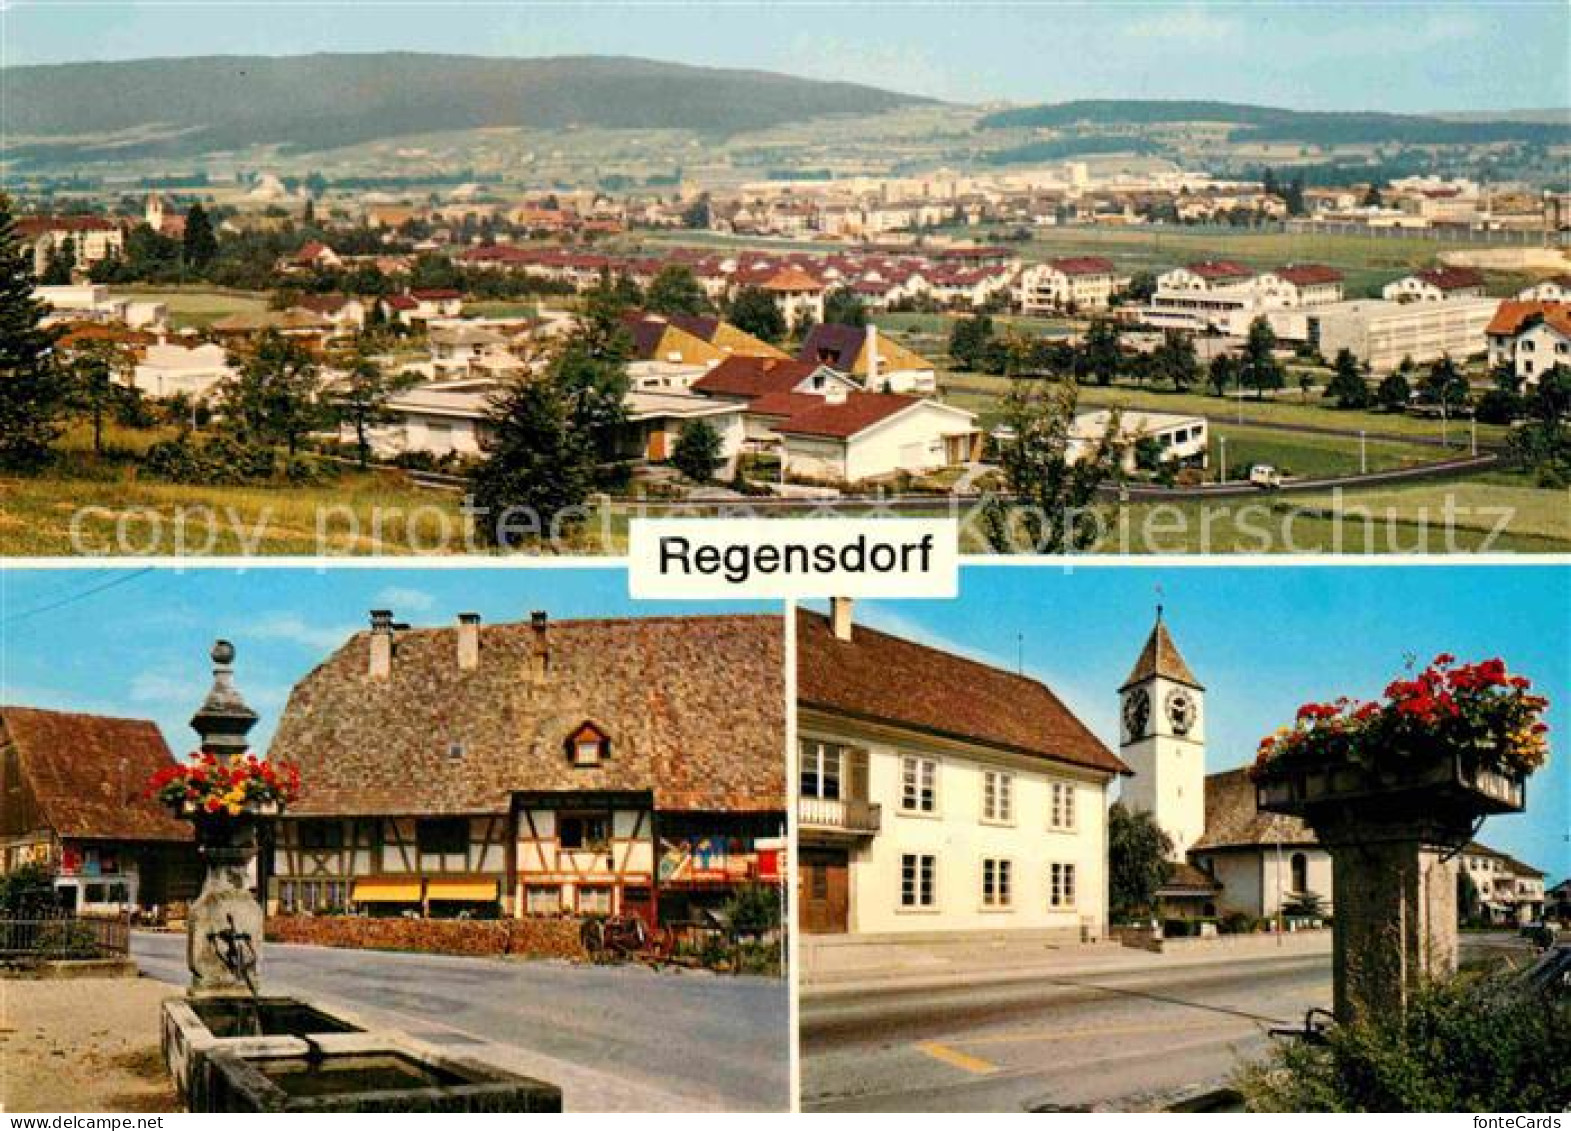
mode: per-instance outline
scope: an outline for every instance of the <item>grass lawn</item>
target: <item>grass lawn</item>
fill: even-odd
[[[1323,399],[1312,394],[1305,404],[1296,390],[1285,391],[1280,397],[1256,400],[1251,396],[1219,398],[1201,393],[1176,394],[1120,385],[1105,387],[1090,385],[1080,387],[1079,398],[1081,408],[1122,407],[1205,416],[1217,425],[1230,422],[1279,424],[1329,429],[1356,437],[1359,430],[1416,438],[1442,439],[1441,421],[1399,414],[1340,410],[1325,406]],[[946,391],[945,399],[979,412],[1004,397],[1010,381],[1005,377],[967,372],[940,375],[940,384]],[[1458,453],[1468,445],[1468,426],[1466,422],[1451,422],[1443,433]],[[1504,426],[1478,425],[1478,437],[1481,444],[1504,442],[1510,430]]]
[[[167,306],[171,327],[179,329],[188,327],[202,329],[222,318],[235,314],[258,315],[268,310],[267,296],[260,292],[233,291],[207,288],[184,288],[159,290],[117,286],[113,289],[116,294],[134,295],[139,300],[162,302]]]
[[[1546,541],[1545,549],[1563,553],[1571,549],[1571,490],[1536,488],[1526,476],[1502,472],[1451,482],[1419,483],[1343,493],[1340,497],[1330,494],[1293,495],[1292,502],[1299,507],[1346,514],[1358,507],[1379,516],[1391,513],[1411,522],[1442,522],[1448,500],[1456,515],[1455,524],[1475,531],[1488,531],[1502,518],[1501,509],[1509,509],[1507,528],[1515,538]]]
[[[414,488],[388,476],[349,474],[333,484],[308,487],[210,487],[135,480],[128,472],[111,470],[110,478],[0,478],[0,553],[7,556],[146,555],[375,555],[456,554],[470,552],[458,495]],[[602,513],[566,551],[574,553],[623,553],[626,545],[626,519]]]
[[[464,304],[464,315],[484,318],[507,319],[520,319],[534,316],[538,308],[538,303],[531,301],[506,301],[498,300],[468,302]]]

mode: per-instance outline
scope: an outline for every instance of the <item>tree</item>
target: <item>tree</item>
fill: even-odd
[[[0,193],[0,466],[15,469],[36,467],[48,458],[50,446],[59,434],[58,419],[64,407],[65,390],[54,352],[56,331],[41,324],[48,308],[35,296],[31,257],[16,236],[10,197]]]
[[[1142,303],[1149,302],[1154,295],[1157,288],[1157,282],[1155,274],[1150,271],[1138,271],[1132,275],[1124,294],[1128,299]]]
[[[689,267],[679,263],[669,263],[662,267],[651,282],[645,295],[644,304],[648,310],[665,315],[702,315],[710,312],[712,308],[706,293]]]
[[[117,399],[115,377],[126,373],[133,365],[125,349],[111,341],[95,342],[80,350],[68,367],[69,401],[73,406],[88,413],[92,424],[94,454],[101,457],[103,453],[103,423],[105,414],[113,408]]]
[[[1098,513],[1093,508],[1099,486],[1122,477],[1121,422],[1118,411],[1112,412],[1105,433],[1093,444],[1083,446],[1071,442],[1078,394],[1074,382],[1061,380],[1023,379],[1013,382],[1004,403],[1005,426],[1014,434],[1002,442],[1000,462],[1007,488],[1015,503],[993,495],[986,502],[983,515],[983,531],[993,550],[1003,552],[1063,553],[1087,548],[1096,542],[1101,532]]]
[[[710,198],[708,193],[702,193],[682,211],[682,222],[685,227],[692,230],[706,230],[711,226],[712,214]]]
[[[1216,397],[1225,396],[1229,388],[1237,383],[1237,359],[1228,354],[1216,354],[1207,368],[1207,382]]]
[[[1467,870],[1463,868],[1457,872],[1457,905],[1458,925],[1470,925],[1480,918],[1481,900],[1477,885]]]
[[[509,549],[577,526],[573,509],[582,507],[594,485],[595,455],[585,435],[573,423],[571,402],[553,379],[537,377],[514,383],[493,401],[488,415],[492,431],[485,458],[470,477],[473,499],[484,517],[479,532],[484,542]]]
[[[207,213],[200,203],[193,203],[187,213],[183,239],[182,258],[187,267],[198,272],[204,272],[218,256],[218,243]]]
[[[1348,348],[1341,348],[1335,358],[1333,364],[1333,375],[1324,391],[1324,395],[1335,399],[1337,407],[1345,409],[1365,409],[1371,404],[1371,394],[1361,365]]]
[[[688,478],[699,483],[712,482],[716,465],[721,461],[722,437],[707,420],[695,419],[684,423],[671,457],[672,464]]]
[[[787,329],[784,317],[775,301],[766,291],[753,287],[743,287],[734,297],[727,312],[728,320],[743,331],[772,344],[776,344],[785,337]]]
[[[336,423],[351,426],[355,436],[359,465],[363,469],[369,465],[371,452],[370,429],[395,418],[386,409],[393,397],[413,386],[418,378],[407,374],[390,375],[374,356],[372,339],[361,333],[334,355],[334,366],[343,374],[326,397]]]
[[[626,308],[627,292],[611,279],[589,293],[584,310],[547,365],[548,378],[558,387],[568,403],[573,422],[599,463],[608,469],[603,483],[608,483],[626,423],[625,401],[629,386],[627,367],[634,345],[620,318]]]
[[[46,286],[67,286],[72,283],[77,257],[75,238],[69,237],[49,251],[44,269],[39,278],[39,284]]]
[[[1422,382],[1422,391],[1427,398],[1441,406],[1444,413],[1456,407],[1464,407],[1470,399],[1470,387],[1453,360],[1447,354],[1433,362]]]
[[[1378,183],[1371,182],[1361,200],[1361,206],[1368,208],[1383,208],[1383,197]]]
[[[1092,320],[1087,330],[1082,349],[1083,363],[1086,371],[1102,386],[1110,385],[1117,373],[1122,360],[1119,329],[1112,320],[1099,318]]]
[[[1389,412],[1400,412],[1407,408],[1411,395],[1411,388],[1407,377],[1398,369],[1387,375],[1377,387],[1375,395],[1380,405]]]
[[[824,304],[824,320],[825,324],[865,327],[868,322],[868,312],[862,300],[850,288],[838,287],[831,290],[826,294]]]
[[[1283,388],[1284,372],[1282,365],[1274,356],[1277,340],[1269,322],[1263,315],[1251,322],[1237,375],[1241,386],[1255,389],[1258,399],[1263,399],[1265,390]]]
[[[1164,332],[1163,339],[1152,354],[1151,369],[1156,376],[1169,382],[1176,392],[1183,393],[1200,380],[1201,373],[1200,366],[1192,338],[1179,331],[1170,329]]]
[[[1173,847],[1171,839],[1148,811],[1130,811],[1120,802],[1115,802],[1108,810],[1109,899],[1111,917],[1116,923],[1151,917],[1156,913],[1157,892],[1167,878]]]
[[[228,359],[237,374],[223,386],[220,396],[225,419],[243,438],[258,443],[284,442],[291,456],[297,452],[300,439],[318,422],[320,370],[313,356],[297,342],[271,329],[264,331],[251,348]]]
[[[948,346],[949,355],[961,368],[972,370],[981,369],[984,350],[994,334],[993,319],[984,313],[958,319],[951,328]]]

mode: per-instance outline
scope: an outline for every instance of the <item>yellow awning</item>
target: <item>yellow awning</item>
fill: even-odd
[[[492,902],[498,899],[498,883],[494,880],[464,879],[432,879],[427,881],[427,900],[434,901]]]
[[[422,898],[422,881],[417,879],[385,877],[357,880],[354,885],[353,898],[355,902],[370,903],[382,902],[393,903],[419,903]]]

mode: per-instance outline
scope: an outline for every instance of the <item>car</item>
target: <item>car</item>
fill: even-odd
[[[1283,478],[1281,471],[1272,465],[1266,464],[1256,464],[1251,467],[1249,474],[1249,482],[1253,485],[1268,490],[1278,489],[1282,486]]]

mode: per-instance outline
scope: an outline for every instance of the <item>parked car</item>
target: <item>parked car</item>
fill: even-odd
[[[1281,471],[1272,465],[1266,464],[1256,464],[1251,467],[1249,475],[1249,482],[1253,485],[1268,490],[1278,489],[1282,486],[1283,478]]]

